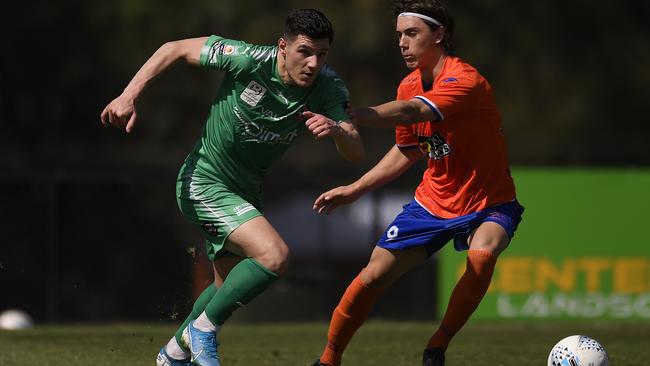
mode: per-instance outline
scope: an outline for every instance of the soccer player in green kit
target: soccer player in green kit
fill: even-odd
[[[201,229],[206,239],[208,255],[214,265],[215,282],[206,288],[196,301],[191,313],[168,343],[158,352],[157,365],[187,365],[218,366],[217,333],[233,311],[252,300],[278,278],[287,268],[289,250],[282,238],[261,213],[262,180],[267,168],[285,152],[304,127],[316,138],[332,137],[341,156],[351,161],[363,160],[364,150],[359,134],[345,111],[349,96],[342,82],[325,63],[333,37],[332,25],[321,12],[311,9],[293,11],[285,20],[284,31],[276,46],[260,46],[214,36],[169,42],[160,47],[136,74],[120,96],[111,102],[101,114],[102,123],[132,131],[136,120],[135,102],[149,82],[178,60],[226,72],[200,139],[186,159],[179,173],[176,190],[178,204],[184,216]]]

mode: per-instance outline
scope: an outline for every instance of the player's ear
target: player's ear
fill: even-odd
[[[281,38],[278,39],[278,49],[283,58],[286,58],[286,51],[287,43],[285,39],[281,37]]]
[[[435,42],[436,44],[440,44],[444,38],[446,32],[446,28],[443,26],[439,26],[434,33]]]

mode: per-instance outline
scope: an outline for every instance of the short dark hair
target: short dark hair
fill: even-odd
[[[406,12],[413,12],[428,16],[440,22],[445,28],[445,34],[441,43],[447,53],[453,55],[455,51],[455,45],[453,39],[455,24],[453,18],[447,8],[438,0],[396,0],[394,3],[394,13],[396,17],[401,13]],[[439,26],[428,21],[424,20],[424,21],[432,30],[436,30]]]
[[[299,35],[303,35],[316,40],[328,38],[330,43],[334,40],[334,32],[332,24],[323,13],[315,9],[298,9],[289,14],[285,20],[283,32],[283,36],[285,39],[292,40]]]

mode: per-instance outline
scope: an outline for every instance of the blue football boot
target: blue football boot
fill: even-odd
[[[168,355],[166,351],[165,346],[163,346],[157,356],[156,363],[157,366],[193,366],[189,358],[182,360],[178,360],[174,359]]]
[[[194,327],[194,321],[191,321],[183,332],[183,339],[190,349],[191,357],[191,361],[198,366],[220,366],[220,362],[217,350],[218,344],[216,338],[216,332],[204,332]]]

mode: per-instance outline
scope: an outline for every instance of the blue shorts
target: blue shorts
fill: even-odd
[[[492,206],[480,211],[450,219],[445,219],[432,215],[414,199],[403,207],[403,211],[392,222],[377,244],[381,248],[402,250],[417,246],[425,246],[429,257],[453,239],[455,249],[459,251],[468,250],[467,236],[484,222],[495,222],[504,228],[510,238],[513,237],[521,218],[524,208],[516,200],[508,203]]]

